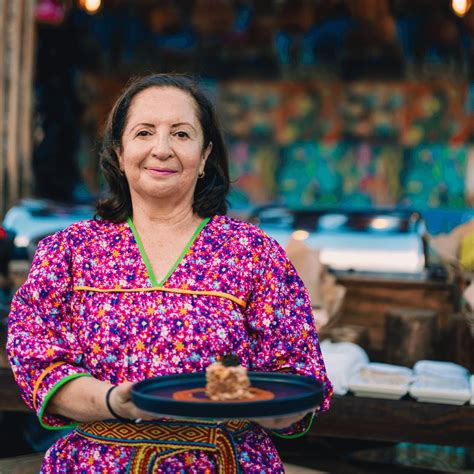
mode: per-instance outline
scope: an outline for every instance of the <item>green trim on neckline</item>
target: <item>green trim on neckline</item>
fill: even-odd
[[[131,229],[138,247],[140,254],[145,265],[146,266],[150,281],[153,286],[163,286],[181,262],[200,233],[205,226],[210,221],[210,217],[205,218],[200,224],[174,264],[165,276],[161,282],[157,282],[153,269],[146,253],[141,240],[132,219],[128,216],[127,222]]]

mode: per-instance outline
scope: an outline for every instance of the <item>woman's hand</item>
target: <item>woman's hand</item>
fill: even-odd
[[[266,419],[256,420],[256,422],[266,429],[277,430],[285,429],[295,423],[302,420],[305,416],[312,412],[301,412],[299,413],[280,417],[270,418]]]
[[[139,409],[132,401],[131,392],[133,384],[132,382],[124,382],[112,390],[110,395],[109,402],[114,412],[120,416],[127,419],[149,421],[154,420],[159,418],[159,416]]]

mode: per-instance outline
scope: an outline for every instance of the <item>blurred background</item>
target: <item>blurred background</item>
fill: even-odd
[[[121,88],[131,76],[156,70],[196,73],[213,98],[221,116],[232,160],[232,176],[235,181],[231,201],[234,211],[272,202],[297,208],[339,206],[351,208],[394,207],[449,210],[460,216],[474,205],[474,157],[472,153],[474,102],[472,96],[474,17],[469,1],[430,0],[183,0],[179,1],[123,0],[38,0],[34,8],[35,35],[29,46],[33,46],[32,70],[34,93],[27,112],[33,112],[31,135],[31,169],[19,171],[20,183],[3,183],[2,212],[24,194],[67,202],[83,202],[95,198],[102,188],[97,151],[106,115]],[[447,220],[430,223],[434,231],[445,230],[453,223]],[[21,36],[13,43],[24,41],[28,26],[23,18]],[[28,120],[18,125],[18,135],[29,131]],[[23,83],[20,88],[20,104],[28,86]],[[20,82],[25,71],[20,63]],[[25,8],[28,2],[13,2]]]

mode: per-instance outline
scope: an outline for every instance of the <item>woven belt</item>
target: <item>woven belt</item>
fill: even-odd
[[[191,450],[207,451],[216,455],[219,474],[236,474],[240,472],[234,440],[245,433],[252,427],[252,423],[247,421],[233,421],[220,424],[203,422],[165,421],[136,423],[124,423],[102,421],[80,424],[75,431],[79,436],[101,444],[129,446],[133,446],[134,450],[128,465],[127,472],[135,474],[151,474],[163,459]]]

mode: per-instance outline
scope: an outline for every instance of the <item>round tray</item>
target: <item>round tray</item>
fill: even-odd
[[[206,386],[205,372],[156,377],[134,384],[132,391],[132,400],[140,409],[166,417],[201,419],[253,419],[280,416],[312,410],[319,406],[322,400],[323,390],[323,384],[313,378],[291,374],[281,373],[247,372],[252,386],[272,392],[275,398],[269,400],[245,401],[183,401],[173,399],[173,394],[179,391]]]

